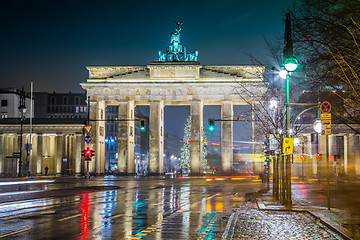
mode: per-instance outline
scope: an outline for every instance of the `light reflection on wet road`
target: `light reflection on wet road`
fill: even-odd
[[[112,185],[121,187],[117,190],[79,194],[67,197],[57,197],[0,204],[0,236],[5,236],[9,239],[205,239],[212,238],[219,235],[226,224],[222,219],[223,214],[230,214],[234,205],[243,203],[245,193],[258,191],[262,186],[258,183],[253,183],[250,179],[215,181],[208,182],[204,179],[163,179],[159,178],[135,179],[129,177],[109,180],[105,179],[92,180],[92,185]]]

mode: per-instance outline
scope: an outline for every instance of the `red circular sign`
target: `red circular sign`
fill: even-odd
[[[321,111],[324,113],[329,113],[331,110],[331,104],[327,101],[323,102],[322,103],[320,106]]]

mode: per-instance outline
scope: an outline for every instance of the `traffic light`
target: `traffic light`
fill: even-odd
[[[84,160],[90,161],[91,159],[91,157],[95,156],[95,151],[94,151],[91,149],[88,148],[82,151],[82,156],[86,159]]]
[[[213,119],[208,119],[208,131],[211,132],[215,131],[215,120]]]
[[[141,131],[145,131],[146,127],[146,120],[144,119],[140,119],[140,129]]]
[[[300,157],[302,159],[304,159],[304,154],[301,154]]]
[[[269,165],[264,165],[264,173],[269,174]]]
[[[321,157],[323,155],[319,153],[318,154],[317,152],[316,157]]]

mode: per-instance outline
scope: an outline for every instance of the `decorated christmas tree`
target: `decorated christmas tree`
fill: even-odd
[[[191,142],[190,144],[191,138],[191,117],[190,115],[187,119],[187,123],[185,124],[184,133],[184,139],[183,137],[184,144],[182,148],[181,149],[181,163],[180,168],[184,170],[186,169],[189,170],[191,169],[190,160]],[[206,157],[208,152],[207,150],[206,137],[203,131],[203,138],[204,142],[203,147],[203,169],[205,170],[208,168],[207,163]]]

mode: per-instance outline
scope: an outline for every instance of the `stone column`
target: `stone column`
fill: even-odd
[[[231,121],[221,121],[221,131],[222,153],[222,166],[225,171],[231,171],[233,168],[233,122]],[[221,119],[224,120],[232,120],[233,118],[233,102],[231,101],[223,101],[221,109]]]
[[[4,134],[0,134],[0,175],[3,175],[4,173],[4,166],[6,159],[4,148],[5,140],[4,142],[5,138]]]
[[[191,173],[196,174],[202,174],[203,172],[203,102],[201,101],[192,101],[191,104],[190,115],[191,113],[191,146],[190,159]]]
[[[98,136],[98,130],[96,126],[98,121],[93,121],[96,120],[97,120],[97,104],[96,100],[90,100],[90,106],[88,110],[90,112],[89,117],[89,125],[92,125],[92,130],[89,135],[91,136],[92,140],[86,147],[87,148],[88,147],[96,151],[96,144]],[[90,174],[94,174],[96,170],[96,161],[94,157],[90,162],[89,160],[89,172]],[[85,166],[84,170],[86,173],[87,169],[87,161],[83,161],[85,162]],[[97,153],[98,152],[95,152],[95,157]]]
[[[63,150],[64,142],[64,138],[63,134],[57,134],[56,139],[56,174],[62,174],[62,169],[64,154]]]
[[[304,141],[304,146],[305,164],[305,174],[308,175],[316,175],[316,152],[313,156],[312,149],[311,138],[311,134],[305,134],[303,135]]]
[[[134,108],[135,106],[134,101],[129,101],[125,102],[119,102],[119,112],[118,133],[118,169],[120,173],[125,173],[134,174],[134,154],[135,132],[135,121],[132,121],[135,119],[134,112]],[[126,121],[120,121],[124,119]]]
[[[56,174],[56,162],[57,158],[56,143],[56,135],[50,135],[48,139],[49,143],[48,147],[49,149],[49,166],[48,164],[49,171],[48,175],[52,175]]]
[[[164,174],[164,156],[163,158],[164,146],[164,105],[163,101],[155,101],[150,103],[149,107],[150,111],[149,122],[149,170],[150,174]]]
[[[74,167],[74,174],[79,175],[77,174],[81,174],[81,167],[82,161],[81,152],[84,147],[83,148],[84,142],[82,138],[84,137],[80,134],[76,134],[75,137],[75,143],[74,150],[75,154],[74,158],[75,162]]]
[[[43,148],[43,136],[42,134],[38,134],[37,137],[37,143],[36,160],[36,171],[37,175],[41,175],[42,173],[42,166]],[[35,160],[35,155],[34,158]]]
[[[96,119],[101,121],[96,121],[96,141],[95,158],[92,159],[93,162],[95,159],[95,173],[98,174],[104,174],[105,172],[105,120],[105,101],[103,100],[98,100],[97,104],[96,105]]]
[[[344,136],[344,168],[345,174],[349,174],[351,175],[355,174],[355,163],[353,151],[354,143],[354,134],[347,134],[345,135]]]

